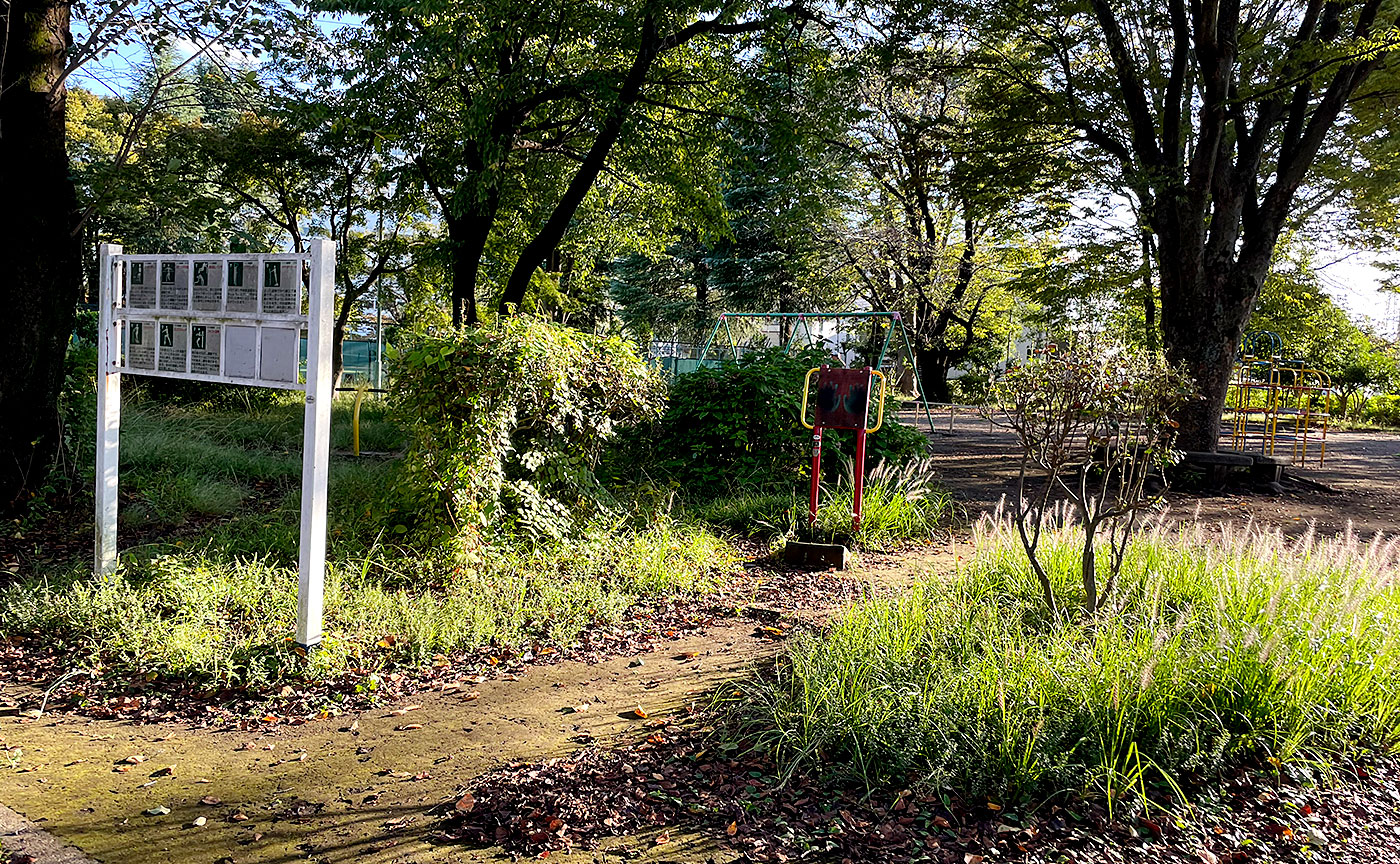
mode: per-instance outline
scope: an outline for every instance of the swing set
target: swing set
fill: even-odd
[[[907,357],[913,381],[915,395],[932,432],[934,425],[929,406],[919,375],[912,344],[899,312],[855,312],[833,313],[781,312],[725,312],[720,315],[711,329],[695,361],[697,366],[713,365],[724,360],[724,347],[718,341],[722,330],[728,346],[728,353],[735,362],[740,358],[740,348],[730,321],[755,320],[794,321],[787,339],[782,346],[784,351],[790,351],[797,343],[799,331],[805,334],[807,347],[815,347],[817,336],[812,329],[812,322],[854,320],[859,322],[870,320],[885,330],[879,353],[872,367],[876,372],[884,374],[898,361],[901,349]],[[711,361],[710,354],[713,349],[719,355]],[[900,338],[898,344],[893,341],[897,329]],[[893,343],[895,351],[890,352]]]

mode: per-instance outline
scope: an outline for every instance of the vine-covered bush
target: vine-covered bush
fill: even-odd
[[[809,369],[832,361],[824,351],[811,349],[790,355],[781,349],[769,349],[676,377],[671,385],[668,407],[649,445],[660,470],[694,494],[717,493],[739,485],[794,481],[805,475],[810,465],[811,434],[799,421],[803,382]],[[867,465],[883,460],[898,464],[923,455],[928,444],[922,433],[893,420],[894,405],[891,396],[882,430],[867,438]],[[850,456],[853,449],[853,432],[826,432],[825,458],[834,457],[837,449]]]
[[[665,395],[664,381],[622,339],[598,337],[528,316],[517,316],[445,337],[420,337],[390,353],[396,373],[389,397],[411,431],[405,470],[408,483],[422,500],[427,518],[467,529],[517,527],[538,538],[566,536],[578,515],[607,497],[594,474],[599,457],[620,426],[643,423],[659,418]]]

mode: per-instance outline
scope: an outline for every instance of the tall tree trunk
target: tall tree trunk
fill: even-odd
[[[499,195],[492,193],[471,211],[459,217],[451,217],[447,220],[451,254],[453,327],[476,326],[479,322],[476,288],[481,260],[488,240],[499,204]]]
[[[592,144],[553,211],[534,238],[521,250],[498,304],[498,312],[506,315],[512,306],[517,309],[523,301],[533,275],[549,253],[559,245],[580,206],[600,175],[636,101],[648,74],[662,47],[658,40],[654,18],[648,16],[644,23],[641,46],[621,86],[616,100],[604,119]]]
[[[1151,234],[1144,230],[1140,236],[1143,266],[1142,285],[1143,295],[1142,299],[1144,315],[1144,331],[1146,346],[1149,352],[1155,357],[1160,354],[1161,341],[1159,329],[1155,294],[1152,276],[1153,246]]]
[[[1193,255],[1192,243],[1176,243],[1174,238],[1160,237],[1158,247],[1162,298],[1161,323],[1167,361],[1182,366],[1193,378],[1199,396],[1178,410],[1178,447],[1193,451],[1216,451],[1219,439],[1221,420],[1236,353],[1267,271],[1267,261],[1262,268],[1241,263],[1227,269],[1208,273],[1199,254]]]
[[[694,322],[694,337],[695,347],[698,351],[700,342],[704,339],[710,326],[709,314],[709,268],[702,256],[696,263],[694,270],[695,288],[695,300],[696,304]]]
[[[344,343],[350,315],[357,297],[352,299],[347,293],[333,323],[332,338],[333,386],[337,388],[341,387],[344,371]]]
[[[919,381],[926,401],[947,403],[952,402],[948,376],[950,365],[947,352],[941,349],[915,348],[918,367]]]
[[[69,3],[49,0],[12,0],[7,13],[0,86],[0,186],[5,200],[0,206],[0,306],[7,314],[6,358],[0,364],[0,511],[21,505],[43,480],[58,442],[58,398],[64,374],[65,350],[74,319],[74,308],[81,286],[82,261],[76,222],[76,194],[68,171],[65,124],[66,88],[59,84],[69,41]]]

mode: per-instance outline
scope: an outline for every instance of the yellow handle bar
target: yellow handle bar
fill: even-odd
[[[878,376],[880,380],[880,393],[876,426],[866,429],[867,434],[874,433],[882,426],[883,422],[884,407],[887,393],[887,387],[886,378],[883,373],[877,370],[871,370],[872,376]]]
[[[808,402],[810,381],[812,374],[820,371],[820,367],[814,367],[808,371],[804,381],[804,388],[801,408],[800,421],[804,427],[810,430],[814,429],[814,425],[806,421],[806,409]]]

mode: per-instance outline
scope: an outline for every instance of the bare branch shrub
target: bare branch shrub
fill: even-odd
[[[1176,424],[1170,416],[1194,391],[1189,377],[1153,358],[1118,345],[1090,345],[1061,351],[1053,343],[1009,370],[993,389],[1005,424],[1015,432],[1022,449],[1013,522],[1052,615],[1060,611],[1052,581],[1038,553],[1042,533],[1053,514],[1058,492],[1072,504],[1084,532],[1081,561],[1085,612],[1094,615],[1113,595],[1139,512],[1158,506],[1167,485],[1161,470],[1179,458],[1173,448]],[[1098,538],[1106,532],[1109,560],[1099,562]],[[1147,482],[1153,474],[1160,474],[1160,485]],[[1107,578],[1100,580],[1101,566]]]

